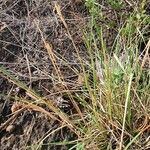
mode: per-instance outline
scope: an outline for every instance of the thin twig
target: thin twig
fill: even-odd
[[[0,126],[0,132],[5,129],[6,129],[9,124],[21,113],[23,112],[25,108],[22,108],[18,110],[12,115],[14,116],[12,116],[4,123]]]

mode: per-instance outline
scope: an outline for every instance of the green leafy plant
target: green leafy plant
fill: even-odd
[[[113,9],[118,10],[124,7],[124,1],[120,0],[107,0],[109,4],[110,4]]]

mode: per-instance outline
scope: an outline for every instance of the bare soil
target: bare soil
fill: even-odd
[[[52,79],[57,79],[55,71],[43,43],[40,32],[37,26],[37,23],[44,37],[48,43],[52,44],[54,52],[57,57],[57,63],[66,82],[70,83],[70,88],[75,89],[75,80],[77,79],[77,75],[72,70],[73,67],[80,71],[80,67],[79,62],[71,41],[68,36],[66,30],[55,9],[54,4],[55,0],[50,2],[46,0],[33,1],[23,0],[16,0],[14,1],[4,1],[0,2],[0,20],[1,24],[0,45],[0,63],[8,69],[16,77],[31,87],[41,96],[45,96],[51,99],[56,100],[58,96],[63,96],[61,90],[61,84]],[[0,76],[0,122],[1,126],[0,135],[0,149],[7,150],[35,149],[36,146],[45,138],[42,144],[44,145],[39,148],[44,150],[49,149],[67,149],[73,145],[61,146],[47,144],[47,143],[67,141],[72,140],[77,138],[68,128],[64,128],[53,133],[46,138],[47,135],[56,129],[61,126],[58,122],[48,118],[46,115],[32,110],[26,110],[21,113],[15,118],[11,120],[2,128],[2,127],[12,116],[11,108],[15,103],[15,97],[22,97],[26,96],[25,91],[5,79]],[[62,12],[68,25],[71,34],[74,39],[75,44],[81,49],[80,53],[85,56],[86,54],[85,47],[82,38],[82,34],[81,30],[86,22],[88,17],[86,8],[83,3],[74,3],[73,1],[65,0],[58,2],[61,7]],[[65,112],[72,113],[72,107],[69,101],[65,104],[59,104],[59,107]],[[29,62],[30,68],[30,72],[29,70],[27,62]]]

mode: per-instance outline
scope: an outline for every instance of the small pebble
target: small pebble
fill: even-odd
[[[15,125],[12,124],[10,125],[6,128],[6,132],[9,132],[10,133],[14,131],[15,129]]]
[[[76,4],[78,4],[82,3],[82,0],[74,0],[72,1]]]

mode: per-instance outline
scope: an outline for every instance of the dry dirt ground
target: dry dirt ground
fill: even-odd
[[[53,46],[54,52],[57,57],[57,63],[64,78],[65,82],[67,82],[69,87],[73,90],[77,89],[78,85],[76,84],[77,74],[71,70],[80,71],[80,67],[79,62],[71,41],[62,22],[55,9],[55,1],[41,0],[14,0],[4,1],[4,0],[0,2],[0,21],[1,25],[0,38],[0,63],[8,69],[10,70],[13,75],[31,87],[41,96],[45,96],[55,101],[58,100],[62,92],[61,86],[57,79],[57,76],[43,43],[42,36],[43,36],[45,40]],[[46,115],[35,111],[25,110],[17,116],[17,118],[11,120],[4,128],[0,128],[0,149],[6,150],[11,149],[16,150],[36,148],[32,144],[38,144],[48,134],[56,129],[60,126],[58,122],[48,118]],[[82,34],[81,30],[88,19],[87,11],[83,3],[75,3],[69,0],[58,1],[71,34],[78,49],[81,49],[80,54],[85,56],[86,52],[84,44],[81,38]],[[19,88],[0,76],[0,124],[3,125],[11,116],[11,109],[15,102],[13,97],[22,97],[26,96],[25,91]],[[68,128],[64,128],[56,132],[44,139],[43,143],[57,142],[65,140],[72,140],[77,138]],[[64,111],[68,113],[72,113],[72,107],[69,100],[62,105],[60,101],[59,107]],[[43,145],[40,149],[67,149],[73,145],[63,146],[51,146]],[[9,127],[14,129],[9,130]]]
[[[64,79],[68,86],[69,90],[74,91],[80,91],[82,88],[78,82],[78,75],[81,71],[81,66],[76,51],[65,27],[55,7],[55,3],[57,2],[61,8],[61,11],[67,24],[70,33],[82,59],[85,59],[85,65],[88,60],[87,51],[83,40],[82,39],[84,28],[85,28],[90,17],[88,12],[83,2],[74,0],[62,0],[58,1],[54,0],[0,0],[0,65],[5,67],[19,80],[23,81],[28,87],[32,87],[40,96],[44,96],[56,102],[58,107],[65,112],[69,114],[74,114],[74,109],[69,99],[65,94],[64,90],[60,84],[58,79],[56,70],[54,68],[47,51],[42,41],[45,40],[52,45],[56,60],[56,63]],[[15,118],[11,118],[12,106],[14,106],[16,99],[29,96],[25,92],[25,91],[19,88],[14,84],[2,77],[0,77],[0,150],[15,150],[34,149],[43,139],[41,149],[45,150],[56,149],[66,150],[73,146],[73,144],[61,146],[57,145],[47,145],[47,143],[57,142],[61,142],[65,140],[74,140],[77,138],[67,127],[59,130],[48,136],[47,135],[56,129],[60,127],[60,124],[52,119],[50,119],[45,115],[43,113],[27,109],[23,111]],[[120,27],[122,22],[117,22],[120,16],[107,5],[103,10],[106,15],[106,22],[110,20],[116,21],[116,28],[118,24]],[[111,47],[114,37],[117,33],[115,29],[106,29],[105,34],[107,40],[107,44]],[[128,7],[123,10],[122,21],[131,10],[133,8]],[[105,5],[104,1],[99,1],[100,4]],[[63,100],[59,102],[59,97]],[[102,26],[106,24],[101,22]],[[1,127],[6,123],[6,126]]]

